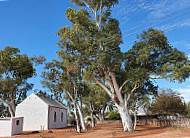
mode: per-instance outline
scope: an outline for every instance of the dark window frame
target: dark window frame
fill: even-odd
[[[16,125],[18,126],[20,122],[20,120],[16,120]]]
[[[54,113],[54,122],[56,122],[57,118],[55,110]]]
[[[63,122],[63,112],[61,112],[61,122]]]

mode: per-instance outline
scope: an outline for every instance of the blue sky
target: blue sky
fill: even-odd
[[[66,19],[65,12],[68,7],[75,7],[67,0],[8,0],[6,1],[0,0],[0,49],[2,49],[6,46],[11,46],[18,47],[21,51],[21,53],[25,53],[30,56],[37,55],[35,56],[44,55],[48,61],[50,61],[57,58],[56,53],[59,50],[56,44],[58,42],[58,38],[55,34],[61,26],[69,25],[69,23]],[[131,41],[137,40],[136,35],[145,30],[149,27],[157,28],[166,31],[165,35],[167,36],[169,41],[173,46],[186,53],[190,60],[190,34],[189,36],[190,28],[190,1],[188,0],[168,0],[147,0],[120,0],[120,4],[113,7],[112,16],[120,21],[120,27],[122,31],[124,44],[121,45],[122,51],[127,51],[132,45]],[[180,84],[176,83],[171,83],[167,81],[162,80],[156,81],[160,88],[171,88],[181,93],[184,97],[186,101],[190,101],[190,78],[184,83]],[[41,73],[43,70],[43,66],[37,67],[38,76],[29,80],[29,81],[35,84],[34,89],[40,89],[44,90],[40,83],[41,78],[40,77]]]

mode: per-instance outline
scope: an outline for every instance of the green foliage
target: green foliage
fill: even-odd
[[[154,91],[155,87],[152,81],[153,75],[163,79],[168,79],[171,81],[177,81],[182,82],[190,76],[190,63],[184,53],[172,47],[163,32],[156,29],[151,28],[138,36],[139,41],[137,41],[131,49],[124,53],[120,51],[119,45],[122,43],[122,39],[121,31],[119,27],[119,22],[115,19],[111,18],[111,7],[119,2],[116,0],[104,0],[100,1],[96,0],[91,1],[87,0],[70,0],[75,4],[82,7],[78,12],[74,9],[68,8],[66,13],[67,19],[73,24],[69,27],[67,26],[60,28],[57,34],[60,38],[58,44],[61,49],[58,53],[59,57],[62,57],[68,65],[82,68],[84,72],[83,77],[87,80],[93,82],[98,80],[101,81],[105,80],[105,70],[109,76],[111,72],[114,73],[116,77],[119,86],[121,86],[126,79],[130,81],[123,92],[124,93],[131,90],[136,85],[144,87],[148,87]],[[86,10],[86,7],[90,9],[91,13]],[[104,8],[105,12],[102,12]]]
[[[109,96],[99,85],[95,84],[90,84],[86,85],[88,86],[88,95],[86,95],[85,99],[86,103],[92,103],[98,105],[104,105],[106,104],[111,100]]]
[[[84,113],[87,113],[89,116],[91,113],[95,114],[99,114],[103,115],[103,119],[105,117],[104,114],[105,111],[107,106],[109,106],[111,102],[110,103],[111,99],[110,97],[99,85],[95,84],[87,84],[87,90],[86,88],[87,93],[84,98],[83,102],[84,102],[86,106],[85,110],[86,109],[89,111]]]
[[[36,72],[35,68],[33,68],[33,65],[30,60],[26,54],[20,55],[19,52],[20,52],[18,48],[9,47],[5,47],[4,49],[0,51],[0,94],[0,98],[2,98],[9,103],[9,97],[16,98],[21,92],[23,97],[25,95],[27,90],[31,89],[32,85],[27,83],[27,79],[32,77],[34,76]]]
[[[117,110],[115,111],[111,111],[109,114],[108,119],[111,120],[120,120],[120,118],[121,120],[120,115]]]
[[[178,113],[182,115],[185,115],[186,113],[186,109],[185,105],[182,101],[182,100],[181,96],[173,91],[174,90],[169,89],[165,90],[163,88],[162,93],[160,93],[158,97],[156,97],[154,101],[151,105],[150,110],[151,110],[153,114],[168,115],[176,115],[174,114]]]
[[[150,28],[148,31],[144,31],[140,36],[139,34],[139,42],[136,42],[132,49],[125,53],[125,57],[126,61],[125,64],[125,68],[128,73],[128,77],[129,77],[133,80],[140,82],[142,82],[147,78],[151,78],[151,75],[159,76],[156,78],[163,78],[168,79],[174,83],[177,79],[179,82],[183,82],[187,78],[190,76],[190,62],[187,58],[184,53],[171,46],[168,41],[167,38],[162,31],[155,29]]]
[[[5,117],[10,115],[8,111],[8,109],[1,101],[0,104],[0,117]]]
[[[112,19],[112,18],[108,16],[107,12],[111,12],[109,10],[113,4],[117,3],[117,1],[103,1],[102,5],[103,7],[107,6],[106,10],[101,16],[102,18],[106,17],[106,21],[101,20],[101,30],[97,25],[97,20],[90,17],[90,13],[85,9],[80,9],[78,12],[74,9],[68,8],[66,14],[67,18],[72,24],[71,28],[67,26],[60,28],[57,34],[60,38],[58,44],[61,49],[58,53],[59,56],[64,58],[65,62],[73,66],[79,66],[85,69],[85,76],[88,80],[92,79],[95,75],[103,75],[102,72],[99,72],[100,66],[105,64],[111,69],[117,70],[121,65],[121,60],[123,59],[123,55],[120,51],[119,44],[122,43],[121,36],[121,32],[119,28],[119,23],[116,19]],[[93,2],[91,1],[86,1],[90,5],[94,8],[93,4],[100,6],[100,1]],[[71,1],[81,5],[85,1],[77,1]],[[101,8],[97,7],[96,11]],[[100,19],[97,14],[98,21]]]
[[[35,94],[38,95],[40,97],[51,98],[51,94],[50,96],[47,92],[44,92],[40,90]]]
[[[10,47],[6,47],[2,50],[0,50],[0,101],[4,102],[5,104],[6,105],[13,108],[12,110],[13,113],[15,109],[15,105],[21,102],[26,96],[27,91],[32,89],[33,85],[34,84],[31,84],[27,83],[27,79],[28,79],[36,75],[36,71],[34,67],[33,66],[33,60],[29,58],[26,54],[20,54],[19,55],[20,51],[18,48]],[[37,57],[35,57],[36,63],[40,61],[37,61]],[[38,63],[41,64],[41,63],[42,62]]]

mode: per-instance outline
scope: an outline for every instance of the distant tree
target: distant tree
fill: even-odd
[[[95,84],[87,84],[88,88],[88,93],[85,97],[84,102],[88,108],[89,109],[92,123],[92,127],[95,127],[95,120],[94,115],[99,121],[103,121],[105,116],[104,115],[106,108],[108,105],[111,99],[109,96],[99,85]]]
[[[41,90],[34,90],[36,91],[36,95],[38,95],[40,97],[51,98],[51,94],[50,96],[48,93]]]
[[[135,95],[134,97],[133,95],[129,102],[129,108],[131,112],[132,114],[133,112],[134,120],[134,131],[136,128],[137,118],[137,114],[140,108],[145,110],[147,109],[143,109],[147,107],[147,106],[150,102],[150,100],[149,95]]]
[[[33,77],[35,74],[35,70],[33,67],[33,65],[30,60],[26,54],[20,55],[19,52],[20,52],[18,48],[9,47],[5,47],[4,49],[0,51],[0,100],[8,106],[11,117],[14,117],[15,115],[15,109],[16,105],[21,98],[24,98],[26,95],[27,90],[31,89],[32,88],[32,84],[27,83],[27,79]]]
[[[44,85],[44,81],[45,83],[45,85],[43,86],[47,87],[47,85],[50,89],[52,86],[55,87],[62,95],[65,91],[66,97],[67,98],[69,98],[69,100],[72,104],[70,105],[73,106],[73,107],[75,118],[77,125],[77,131],[80,132],[79,127],[79,123],[78,114],[79,112],[79,115],[83,130],[87,129],[86,128],[84,122],[84,118],[82,112],[82,98],[84,93],[85,95],[85,85],[82,83],[81,78],[81,72],[80,68],[77,68],[70,66],[68,61],[63,58],[65,57],[62,57],[67,55],[62,55],[64,56],[60,56],[59,55],[60,59],[59,61],[55,60],[46,64],[45,71],[44,70],[42,77],[45,79],[42,81]],[[63,51],[59,51],[57,53],[59,54]]]
[[[151,105],[150,110],[151,110],[153,114],[166,115],[170,116],[172,115],[176,115],[176,113],[178,113],[182,115],[185,115],[186,113],[186,109],[185,105],[182,100],[182,97],[178,94],[172,90],[170,89],[162,89],[162,91],[159,95],[159,96],[155,98],[155,99]]]
[[[18,48],[10,47],[6,47],[2,50],[0,50],[0,101],[4,103],[8,107],[11,117],[15,117],[15,111],[16,105],[22,101],[26,96],[27,91],[32,89],[33,85],[27,82],[28,79],[36,75],[36,71],[33,64],[35,62],[37,66],[38,62],[40,64],[46,59],[43,57],[34,57],[30,58],[25,54],[20,54],[19,55],[20,51]]]
[[[43,87],[48,89],[49,92],[50,90],[51,95],[50,93],[51,97],[50,95],[51,99],[52,97],[58,101],[62,103],[63,103],[64,98],[64,94],[63,96],[62,91],[59,87],[57,83],[54,83],[57,81],[52,82],[44,79],[44,80],[41,81],[41,83]],[[43,75],[42,76],[43,78]]]

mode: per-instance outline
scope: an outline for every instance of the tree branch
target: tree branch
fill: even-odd
[[[154,80],[157,79],[165,79],[163,78],[155,78],[149,77],[149,78]]]
[[[111,80],[109,75],[108,74],[106,70],[102,65],[101,67],[102,69],[106,78],[111,90],[112,94],[115,93],[113,86],[110,80]]]
[[[1,101],[6,104],[9,105],[3,98],[0,98],[0,102]]]
[[[126,80],[119,89],[119,92],[122,93],[123,86],[130,81],[128,80]]]
[[[99,21],[98,26],[100,29],[100,26],[102,18],[102,13],[103,15],[102,10],[102,0],[100,2],[100,10]]]
[[[114,87],[116,91],[119,91],[119,89],[115,76],[116,75],[112,72],[110,72],[113,83]]]
[[[127,104],[132,94],[136,89],[140,87],[140,85],[138,86],[135,84],[134,88],[132,90],[129,94],[127,98],[125,103]]]
[[[96,79],[96,83],[100,86],[107,92],[110,97],[112,97],[112,94],[108,88],[100,81]]]
[[[17,102],[19,100],[22,94],[22,91],[21,91],[17,99]],[[16,98],[15,97],[15,99],[16,99]]]
[[[69,96],[72,101],[75,102],[74,98],[72,97],[70,93],[66,90],[65,91]]]
[[[120,92],[119,94],[119,89],[115,76],[116,75],[112,72],[110,72],[113,83],[115,90],[116,95],[120,103],[123,103],[124,102],[122,96]]]
[[[93,9],[83,0],[82,1],[90,10],[93,16],[95,17],[95,14]]]

